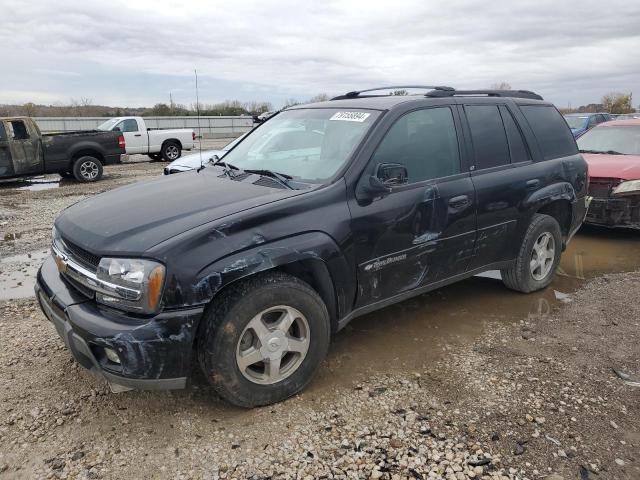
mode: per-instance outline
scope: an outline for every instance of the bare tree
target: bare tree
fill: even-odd
[[[604,110],[610,113],[616,114],[631,113],[635,111],[632,105],[632,93],[627,94],[616,92],[610,92],[602,97],[601,102]]]
[[[490,87],[491,90],[512,90],[512,87],[508,82],[504,81],[500,81],[502,82],[492,84]]]
[[[320,93],[312,97],[308,100],[308,103],[311,103],[322,102],[330,100],[330,98],[328,94],[324,93]]]

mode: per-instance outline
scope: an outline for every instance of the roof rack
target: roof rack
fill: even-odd
[[[358,97],[363,93],[364,93],[382,90],[399,89],[420,89],[436,91],[455,91],[454,87],[442,86],[433,86],[411,85],[401,85],[399,86],[387,86],[356,91],[347,92],[347,93],[333,98],[330,100],[337,100],[354,98]]]
[[[424,96],[433,97],[467,96],[485,95],[491,97],[500,97],[523,98],[528,99],[543,100],[543,97],[533,92],[526,90],[458,90],[452,89],[450,90],[434,89]]]

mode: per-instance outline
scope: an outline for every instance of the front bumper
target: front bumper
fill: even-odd
[[[192,366],[194,336],[203,311],[203,307],[162,313],[150,318],[138,318],[97,304],[70,286],[60,276],[53,258],[49,257],[39,270],[35,287],[36,297],[44,314],[53,324],[73,356],[80,365],[121,388],[151,390],[185,388]],[[105,348],[115,351],[120,359],[120,364],[108,360]]]
[[[618,227],[635,228],[640,229],[640,196],[627,196],[629,197],[611,198],[593,198],[590,203],[586,218],[584,223],[595,225],[610,227]]]

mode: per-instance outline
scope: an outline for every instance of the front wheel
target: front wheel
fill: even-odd
[[[73,166],[73,174],[76,179],[81,182],[93,182],[98,180],[102,177],[103,169],[101,162],[97,158],[90,156],[83,156],[76,160]]]
[[[169,162],[173,161],[177,159],[181,156],[181,148],[179,144],[172,142],[167,142],[162,146],[161,151],[161,155],[164,160]]]
[[[503,281],[508,288],[525,293],[536,291],[547,287],[551,282],[560,261],[562,246],[562,236],[559,224],[553,217],[542,214],[535,214],[525,236],[517,258],[513,266],[501,271]]]
[[[232,286],[215,299],[203,318],[204,325],[198,340],[198,356],[202,370],[218,394],[232,404],[249,408],[279,402],[302,390],[309,382],[327,353],[330,339],[330,325],[328,311],[320,296],[308,285],[295,277],[279,272],[260,275]]]

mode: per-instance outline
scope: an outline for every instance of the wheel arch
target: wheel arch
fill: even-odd
[[[577,196],[573,185],[567,182],[558,183],[550,185],[535,192],[528,198],[527,203],[529,207],[530,214],[528,217],[529,223],[536,213],[548,215],[554,218],[560,226],[563,237],[563,249],[570,233],[571,227],[575,213],[575,205],[577,201]],[[529,225],[525,225],[522,231],[523,236]]]
[[[180,140],[176,138],[169,138],[171,139],[166,139],[162,142],[161,147],[161,149],[165,147],[166,144],[170,143],[177,144],[180,148],[182,151],[183,147],[183,146]]]
[[[103,153],[95,149],[88,148],[84,148],[76,151],[71,154],[71,163],[72,165],[80,158],[84,156],[90,156],[99,159],[100,163],[104,165],[104,157]]]
[[[206,304],[207,308],[229,287],[257,275],[272,271],[279,271],[293,276],[305,282],[318,293],[324,302],[329,313],[332,333],[337,331],[339,318],[344,315],[346,306],[352,301],[351,292],[348,285],[349,273],[346,260],[339,248],[332,238],[321,232],[306,233],[255,246],[218,260],[208,265],[198,273],[196,282],[191,289],[195,295],[190,300],[194,303]],[[179,293],[184,294],[184,290]]]

